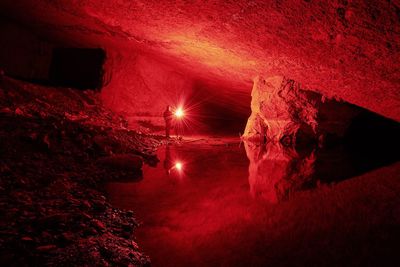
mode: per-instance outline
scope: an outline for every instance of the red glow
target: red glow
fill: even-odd
[[[169,33],[163,36],[164,40],[169,43],[171,54],[181,56],[187,57],[201,64],[206,67],[217,68],[225,68],[248,69],[256,65],[256,61],[245,52],[237,48],[226,49],[227,46],[226,41],[220,41],[210,38],[203,37],[200,40],[197,35],[190,31],[184,29],[174,33]]]
[[[183,165],[181,162],[176,162],[175,165],[175,169],[179,170],[177,171],[182,171]]]
[[[175,116],[178,118],[180,118],[184,116],[184,112],[182,108],[180,107],[178,108],[177,108],[175,112]]]
[[[198,99],[194,99],[187,95],[181,97],[181,99],[174,110],[175,124],[175,130],[181,135],[187,132],[194,132],[201,127],[200,125],[201,123],[197,120],[199,117],[199,108],[201,104]],[[188,99],[190,100],[188,104]]]

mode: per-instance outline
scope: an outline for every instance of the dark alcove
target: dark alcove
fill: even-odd
[[[80,89],[96,89],[101,88],[103,79],[103,64],[105,60],[105,54],[104,50],[96,48],[97,49],[87,48],[54,48],[49,74],[51,84],[58,86],[74,87]]]

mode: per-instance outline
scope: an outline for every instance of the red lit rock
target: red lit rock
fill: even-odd
[[[115,64],[115,75],[107,77],[106,82],[111,80],[110,87],[119,90],[117,94],[109,93],[105,94],[104,100],[120,110],[126,110],[136,105],[142,93],[125,104],[120,100],[134,92],[134,87],[150,80],[143,81],[133,70],[137,62],[131,54],[147,54],[154,59],[160,60],[176,69],[182,70],[190,77],[207,80],[237,88],[247,88],[245,92],[250,92],[251,81],[258,73],[266,73],[272,76],[284,76],[301,83],[304,87],[330,97],[337,97],[390,118],[400,121],[399,71],[400,45],[399,1],[209,1],[205,2],[191,1],[104,1],[92,0],[83,2],[31,0],[16,1],[5,0],[0,3],[1,11],[50,39],[66,45],[84,47],[103,47]],[[167,86],[171,83],[166,79],[163,86]],[[154,75],[158,73],[156,66],[153,71]],[[147,91],[142,91],[144,100]],[[163,94],[162,89],[156,92]],[[118,61],[126,62],[119,65]]]
[[[336,138],[342,138],[345,134],[351,122],[362,110],[355,106],[336,99],[330,99],[317,93],[301,88],[299,83],[284,77],[278,76],[265,78],[258,75],[253,84],[251,107],[252,112],[249,118],[242,138],[253,141],[264,142],[280,142],[286,145],[300,143],[319,142],[322,144],[326,142],[325,137]]]
[[[30,236],[26,236],[21,238],[22,241],[26,241],[29,242],[34,241],[33,238],[29,237]]]
[[[239,1],[227,2],[213,1],[203,2],[127,1],[86,1],[77,5],[66,1],[51,2],[43,1],[16,1],[7,0],[1,2],[1,10],[54,39],[75,45],[103,47],[109,52],[125,50],[144,51],[175,66],[185,70],[192,76],[225,83],[247,85],[259,73],[289,77],[314,91],[319,91],[330,97],[337,96],[348,101],[399,121],[398,71],[399,67],[399,42],[398,3],[391,1],[299,1]],[[129,79],[130,72],[124,78]]]
[[[251,140],[265,140],[271,142],[277,142],[282,141],[286,138],[289,139],[285,142],[295,143],[296,134],[301,127],[311,129],[312,134],[317,135],[317,115],[318,111],[316,106],[317,102],[307,95],[305,91],[300,90],[300,84],[286,78],[277,76],[276,77],[264,78],[259,76],[255,79],[253,87],[251,107],[252,113],[247,123],[243,138]]]
[[[156,125],[164,125],[160,115],[167,105],[176,105],[182,102],[189,97],[192,89],[192,80],[178,72],[173,68],[149,56],[139,54],[133,50],[127,51],[111,52],[108,57],[106,63],[106,69],[110,79],[106,86],[102,89],[101,98],[106,106],[128,118],[132,127],[136,127],[138,119],[148,121]]]
[[[93,221],[92,219],[92,224],[99,230],[103,231],[106,227],[105,227],[104,223],[103,223],[100,221],[96,219],[94,219]]]

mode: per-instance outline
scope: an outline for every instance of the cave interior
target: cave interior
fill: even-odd
[[[19,266],[149,266],[242,266],[248,262],[251,266],[309,266],[395,266],[400,263],[396,254],[400,232],[400,140],[400,1],[258,1],[84,1],[5,1],[0,2],[0,113],[1,119],[0,162],[3,215],[0,262],[6,266],[15,263]],[[171,138],[165,138],[166,121],[163,112],[170,105],[173,113]],[[291,219],[286,228],[281,223]]]

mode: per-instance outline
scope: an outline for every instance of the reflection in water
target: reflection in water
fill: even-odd
[[[167,175],[169,176],[171,173],[171,172],[175,171],[179,174],[182,174],[183,172],[183,163],[180,159],[180,158],[176,156],[172,157],[171,155],[171,151],[170,146],[171,145],[167,144],[165,150],[165,156],[163,164],[165,170]]]
[[[169,175],[173,167],[173,163],[171,157],[171,153],[169,144],[167,144],[165,150],[165,156],[163,164],[165,170],[167,174],[168,175]]]
[[[398,225],[398,219],[393,212],[400,210],[399,200],[396,196],[400,195],[399,179],[396,175],[400,165],[396,165],[376,171],[383,172],[341,182],[372,168],[365,156],[360,160],[355,160],[352,155],[343,154],[345,150],[339,147],[334,150],[303,152],[272,145],[257,146],[245,143],[244,147],[237,144],[217,145],[188,143],[160,148],[156,155],[164,162],[155,168],[143,166],[144,179],[136,183],[110,183],[107,187],[110,201],[118,207],[133,210],[142,224],[135,233],[138,243],[152,261],[152,266],[299,266],[328,266],[359,265],[370,260],[388,258],[388,247],[397,258],[399,236],[397,228],[385,229],[385,225]],[[316,181],[333,185],[328,187],[316,188]],[[392,236],[396,246],[389,246]],[[355,233],[349,243],[349,233]],[[335,255],[346,255],[342,258],[337,259]],[[347,261],[353,256],[355,261]]]
[[[255,198],[262,198],[272,203],[288,199],[291,193],[300,190],[304,184],[311,180],[314,173],[315,153],[313,152],[308,155],[304,155],[300,156],[293,148],[284,147],[279,143],[269,143],[265,145],[258,145],[253,143],[245,142],[244,145],[249,162],[249,182],[251,195]]]

